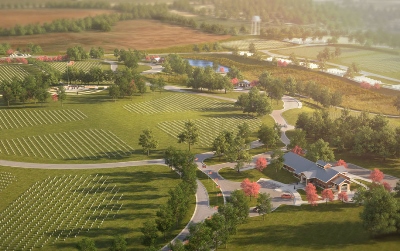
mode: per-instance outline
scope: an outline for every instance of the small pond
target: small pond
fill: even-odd
[[[204,67],[208,66],[212,67],[213,66],[213,62],[204,60],[201,60],[187,59],[190,65],[196,67]],[[216,72],[228,72],[229,70],[229,68],[225,66],[218,65],[218,68]]]

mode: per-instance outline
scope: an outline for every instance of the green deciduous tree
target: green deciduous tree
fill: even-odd
[[[326,161],[330,161],[334,160],[334,154],[332,150],[329,146],[329,143],[324,141],[323,139],[319,139],[314,143],[309,145],[308,149],[307,147],[307,152],[305,156],[308,159],[315,162],[315,161],[320,160]]]
[[[262,215],[264,221],[265,217],[265,214],[267,214],[271,212],[272,208],[272,203],[270,195],[266,193],[259,193],[257,200],[257,204],[256,208],[259,215]]]
[[[155,137],[153,133],[150,129],[145,129],[139,137],[139,145],[142,146],[144,152],[149,156],[151,148],[152,149],[156,149],[158,146],[158,142]]]
[[[166,236],[166,232],[173,226],[174,222],[174,217],[172,214],[171,209],[167,206],[169,205],[161,205],[159,210],[157,211],[156,216],[157,214],[157,218],[155,221],[157,225],[158,230],[164,234],[164,240]]]
[[[233,207],[237,209],[237,219],[240,224],[246,222],[249,216],[249,212],[250,208],[246,196],[242,190],[236,190],[231,193],[230,197],[227,198],[227,202],[232,204]]]
[[[235,106],[240,107],[243,111],[245,113],[254,113],[258,115],[258,116],[262,116],[271,113],[272,109],[270,101],[266,94],[261,94],[257,88],[253,87],[249,92],[250,93],[244,93],[239,96],[237,102],[236,100]]]
[[[284,159],[283,155],[284,155],[283,151],[279,149],[275,149],[277,150],[274,150],[271,156],[271,162],[269,166],[272,168],[275,168],[276,172],[277,172],[283,168],[284,163]]]
[[[63,85],[60,85],[57,90],[58,102],[59,100],[61,102],[61,106],[63,106],[63,102],[66,100],[67,96],[65,88]]]
[[[269,147],[274,147],[279,140],[280,138],[277,134],[274,128],[268,126],[264,124],[262,124],[259,129],[257,133],[258,139],[259,137],[259,142],[263,143],[265,146],[265,147],[267,151]]]
[[[126,251],[127,249],[127,243],[125,239],[120,235],[118,235],[114,237],[112,244],[109,250],[112,251]]]
[[[399,211],[398,201],[387,191],[381,186],[374,186],[373,188],[367,191],[366,197],[364,205],[364,209],[361,213],[360,216],[363,222],[363,227],[373,236],[384,234],[394,233],[399,230],[400,224],[398,215]]]
[[[190,152],[191,145],[197,143],[199,137],[198,128],[193,122],[190,121],[186,121],[184,127],[184,131],[179,134],[178,135],[178,143],[188,143],[189,149]]]
[[[94,240],[87,238],[83,238],[78,244],[78,250],[83,251],[95,251],[98,249],[96,249]]]
[[[153,247],[158,236],[158,231],[157,226],[155,222],[150,220],[148,220],[143,223],[141,230],[141,231],[143,235],[142,238],[142,244],[151,247],[152,245]]]

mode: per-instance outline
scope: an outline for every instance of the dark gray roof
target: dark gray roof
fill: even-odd
[[[322,166],[323,168],[326,164],[330,164],[329,163],[322,160],[317,160],[316,164]]]
[[[332,180],[332,181],[334,184],[339,185],[343,182],[347,180],[346,179],[340,176]]]
[[[294,169],[294,172],[299,175],[302,173],[308,179],[312,178],[316,178],[324,182],[327,182],[336,176],[337,174],[345,171],[345,168],[340,166],[333,168],[329,168],[325,169],[319,166],[315,163],[292,152],[287,152],[284,156],[284,164]]]

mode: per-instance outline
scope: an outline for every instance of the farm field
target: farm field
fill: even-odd
[[[15,107],[0,109],[0,116],[3,120],[0,124],[0,158],[9,160],[45,163],[95,163],[147,159],[138,143],[139,136],[144,129],[151,129],[159,142],[159,148],[153,151],[149,158],[161,158],[164,149],[171,145],[175,146],[181,149],[187,149],[187,144],[178,144],[176,136],[181,132],[183,123],[189,118],[194,121],[200,130],[200,142],[193,147],[193,151],[197,153],[209,150],[210,143],[223,129],[236,130],[238,125],[246,121],[255,132],[262,122],[272,125],[273,121],[269,115],[259,118],[249,116],[234,108],[232,103],[211,98],[177,92],[147,93],[142,96],[134,96],[132,100],[128,98],[114,102],[108,95],[108,91],[103,91],[95,94],[85,95],[69,95],[62,108],[59,102],[52,102],[44,105],[26,104],[24,109],[19,109]],[[158,107],[164,107],[159,111],[153,111]]]
[[[400,244],[400,240],[395,236],[384,237],[379,239],[370,239],[367,233],[363,229],[359,214],[362,210],[362,207],[358,207],[353,204],[349,204],[338,202],[325,204],[315,207],[308,205],[303,205],[299,207],[289,206],[282,206],[272,213],[267,215],[263,222],[262,217],[253,217],[249,219],[247,223],[239,226],[237,233],[228,244],[228,249],[233,251],[244,250],[252,250],[256,251],[271,250],[281,250],[285,251],[296,250],[343,250],[349,251],[356,250],[362,250],[369,251],[378,250],[387,251],[397,249]]]
[[[243,50],[248,51],[249,49],[249,45],[253,42],[257,50],[267,50],[280,48],[289,47],[293,45],[290,43],[273,40],[257,39],[246,39],[244,40],[238,40],[225,42],[221,43],[221,46],[231,49],[238,48],[239,50]]]
[[[206,42],[214,42],[223,40],[231,37],[227,35],[215,35],[204,33],[187,28],[165,24],[160,22],[148,20],[131,20],[118,22],[110,32],[103,32],[91,31],[79,33],[54,33],[39,35],[2,37],[2,43],[7,43],[12,44],[14,48],[19,46],[23,47],[28,44],[27,39],[32,43],[40,45],[45,52],[57,54],[66,52],[66,48],[79,44],[89,51],[91,47],[96,47],[101,46],[105,51],[110,53],[116,48],[120,49],[124,48],[128,48],[140,50],[163,48],[174,46],[192,44]]]
[[[0,9],[0,14],[2,21],[0,25],[1,28],[8,28],[13,27],[18,24],[18,25],[37,24],[37,23],[41,24],[48,23],[54,20],[59,19],[77,19],[84,18],[90,16],[94,16],[102,14],[108,14],[116,12],[112,10],[90,9],[15,9],[11,10],[7,9]]]
[[[360,49],[356,48],[349,48],[341,47],[342,54],[338,58],[328,61],[334,63],[348,66],[355,62],[359,65],[360,69],[366,71],[377,74],[393,78],[400,79],[400,74],[398,70],[400,67],[400,55],[387,53],[369,50]],[[294,53],[299,57],[314,59],[316,59],[317,54],[325,48],[325,46],[308,46],[306,47],[302,47],[282,49],[275,50],[270,52],[285,55],[291,55],[289,54]],[[328,47],[331,51],[335,51],[335,47]]]
[[[76,245],[84,236],[95,240],[98,250],[108,250],[114,236],[119,234],[128,240],[128,250],[143,250],[140,239],[141,235],[140,228],[145,220],[153,218],[160,205],[165,203],[168,197],[168,190],[176,186],[179,182],[178,175],[165,166],[143,166],[112,169],[74,170],[53,170],[0,167],[0,184],[5,184],[2,177],[7,178],[8,182],[0,192],[2,199],[0,203],[0,250],[28,250],[37,246],[41,250],[75,250]],[[167,238],[173,238],[187,222],[193,211],[193,206],[189,211],[190,216],[180,225],[178,230],[168,234]],[[163,245],[164,241],[161,236],[157,241],[157,245]]]

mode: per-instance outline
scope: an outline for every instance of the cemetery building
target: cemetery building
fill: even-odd
[[[284,168],[290,172],[302,182],[306,184],[311,183],[324,189],[331,189],[335,191],[342,192],[342,191],[349,192],[350,190],[350,179],[347,175],[347,169],[343,166],[333,166],[330,164],[323,161],[319,160],[315,163],[303,157],[292,152],[289,152],[284,155]]]

